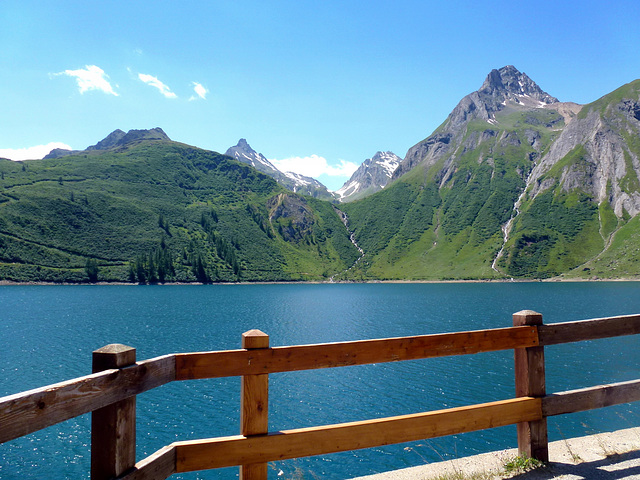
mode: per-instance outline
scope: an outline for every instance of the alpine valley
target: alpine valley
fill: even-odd
[[[42,160],[17,162],[0,159],[0,280],[23,282],[133,282],[137,283],[258,281],[419,280],[469,279],[628,278],[640,275],[640,79],[586,105],[558,101],[511,65],[490,72],[480,89],[463,98],[437,130],[411,148],[402,160],[390,152],[377,153],[334,195],[312,179],[280,172],[242,140],[223,155],[170,140],[161,129],[116,131],[97,144],[82,151],[54,151]]]

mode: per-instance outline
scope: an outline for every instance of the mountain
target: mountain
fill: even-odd
[[[637,275],[640,258],[636,244],[640,238],[640,105],[640,80],[636,80],[582,108],[534,166],[527,180],[521,199],[517,202],[514,219],[505,229],[505,248],[497,263],[501,268],[514,275],[526,276],[557,275],[586,278]]]
[[[333,200],[334,196],[323,184],[312,178],[292,172],[282,172],[277,168],[263,155],[252,149],[245,139],[240,139],[237,145],[229,148],[225,154],[239,161],[250,165],[259,171],[272,177],[280,184],[293,192],[311,196],[317,198],[328,200]]]
[[[492,70],[487,77],[479,90],[464,97],[454,109],[443,125],[424,141],[420,142],[410,149],[394,174],[393,178],[399,178],[420,163],[426,162],[431,165],[435,163],[463,141],[470,124],[477,122],[487,123],[494,127],[499,125],[495,115],[505,118],[513,112],[532,111],[534,115],[537,110],[546,108],[560,103],[557,99],[546,93],[525,74],[520,72],[512,66],[506,66],[499,70]],[[535,125],[543,120],[534,120]],[[492,131],[489,127],[486,132]]]
[[[94,151],[102,151],[126,146],[146,140],[159,141],[172,141],[161,128],[157,127],[149,130],[130,130],[126,133],[118,128],[96,144],[88,147],[83,151],[59,149],[54,149],[42,159],[50,159],[59,158],[70,155],[74,155]]]
[[[586,106],[558,101],[512,65],[490,72],[478,91],[464,97],[440,127],[424,140],[411,147],[393,175],[391,183],[383,190],[367,198],[343,205],[358,244],[365,252],[365,258],[352,273],[353,278],[443,279],[576,276],[586,278],[640,274],[633,262],[640,260],[632,241],[640,239],[638,212],[640,196],[640,128],[639,83],[634,82]]]
[[[393,173],[396,169],[401,161],[399,157],[391,152],[382,152],[378,151],[373,157],[364,161],[345,184],[340,189],[335,192],[341,202],[353,201],[359,198],[363,198],[384,188],[391,179]]]
[[[144,283],[166,282],[204,282],[322,280],[348,269],[360,255],[340,217],[331,204],[285,190],[270,177],[226,156],[169,140],[161,129],[148,130],[116,131],[90,149],[60,158],[22,162],[0,160],[0,280],[66,282],[108,281]]]
[[[300,194],[303,178],[279,173],[293,183],[286,187],[256,168],[266,169],[270,163],[242,140],[224,155],[171,141],[161,129],[116,131],[87,150],[41,161],[15,162],[0,159],[0,278],[18,281],[82,282],[98,280],[128,282],[183,282],[324,280],[567,279],[640,278],[640,80],[633,81],[587,105],[558,101],[513,65],[491,71],[478,90],[464,97],[434,133],[411,147],[388,179],[393,163],[391,154],[378,153],[351,179],[362,184],[342,194],[351,201],[337,204]],[[369,195],[363,185],[375,188],[388,180],[383,189]]]

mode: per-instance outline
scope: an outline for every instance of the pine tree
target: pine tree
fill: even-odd
[[[85,271],[88,277],[89,283],[96,283],[98,279],[98,275],[99,271],[96,260],[92,258],[88,258],[85,267]]]

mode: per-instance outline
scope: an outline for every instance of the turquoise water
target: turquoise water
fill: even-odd
[[[241,333],[255,327],[269,334],[272,346],[404,336],[510,326],[512,313],[526,308],[541,312],[548,323],[640,312],[640,283],[608,283],[394,284],[151,286],[0,286],[0,395],[6,395],[91,373],[91,351],[110,343],[122,343],[135,347],[139,360],[169,353],[240,348]],[[514,396],[512,351],[458,357],[270,375],[270,430],[277,430],[404,414],[503,399]],[[173,441],[238,434],[239,428],[239,378],[173,383],[138,396],[138,459]],[[341,479],[515,446],[515,426],[412,443],[269,464],[272,478],[291,478],[301,471],[306,478]],[[89,414],[4,444],[0,446],[0,479],[89,478]],[[637,336],[547,347],[547,392],[640,378],[640,351]],[[549,419],[550,440],[640,425],[640,405],[626,405]],[[236,479],[237,468],[172,476],[187,479]]]

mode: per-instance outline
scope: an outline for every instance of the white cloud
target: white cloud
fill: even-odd
[[[197,96],[193,95],[195,96],[190,97],[190,101],[196,100],[198,98],[202,99],[206,99],[206,95],[210,92],[203,85],[197,82],[192,82],[192,84],[194,91]]]
[[[282,171],[289,171],[311,177],[317,177],[324,174],[329,176],[342,177],[350,177],[358,167],[355,163],[339,160],[339,165],[330,165],[327,160],[323,157],[314,154],[306,157],[292,157],[281,160],[269,159],[269,161]]]
[[[86,65],[85,69],[71,70],[67,70],[55,75],[65,75],[75,77],[81,94],[87,91],[94,90],[98,90],[110,95],[118,96],[111,85],[108,80],[109,78],[102,69],[94,65]]]
[[[176,94],[172,92],[170,88],[156,77],[146,74],[138,73],[138,78],[145,83],[149,85],[158,89],[162,95],[163,95],[167,98],[177,98]]]
[[[0,149],[0,158],[5,158],[17,161],[20,160],[26,160],[41,159],[48,154],[52,150],[56,148],[71,150],[71,147],[61,142],[52,142],[48,144],[18,149]]]

